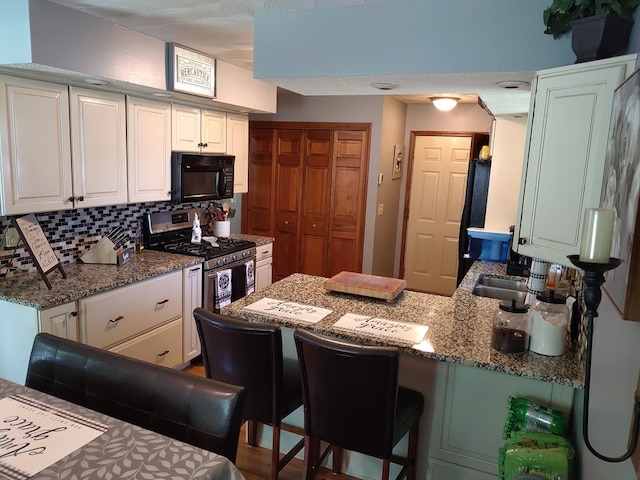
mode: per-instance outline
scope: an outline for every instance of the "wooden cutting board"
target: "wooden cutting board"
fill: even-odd
[[[324,282],[324,285],[327,290],[387,300],[392,301],[403,291],[406,286],[406,281],[403,279],[392,278],[346,271],[342,271]]]

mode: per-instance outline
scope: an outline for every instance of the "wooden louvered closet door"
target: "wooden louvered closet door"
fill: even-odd
[[[250,122],[249,169],[249,190],[243,201],[243,231],[250,234],[274,237],[273,270],[274,282],[296,272],[329,277],[343,270],[361,272],[370,130],[369,124],[345,124],[270,122]]]

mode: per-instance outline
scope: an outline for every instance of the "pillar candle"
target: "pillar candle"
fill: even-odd
[[[584,215],[582,235],[579,256],[580,261],[596,263],[609,263],[613,231],[614,214],[613,210],[598,208],[592,209],[585,209]]]

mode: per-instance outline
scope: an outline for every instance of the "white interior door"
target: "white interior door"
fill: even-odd
[[[458,259],[458,246],[460,221],[463,208],[471,143],[471,137],[443,136],[416,136],[415,145],[405,251],[405,268],[404,277],[407,283],[407,288],[427,292],[445,295],[452,295],[456,288]]]

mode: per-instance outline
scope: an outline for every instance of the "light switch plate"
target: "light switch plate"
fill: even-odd
[[[378,204],[377,212],[378,216],[379,216],[383,215],[384,211],[384,204]]]

